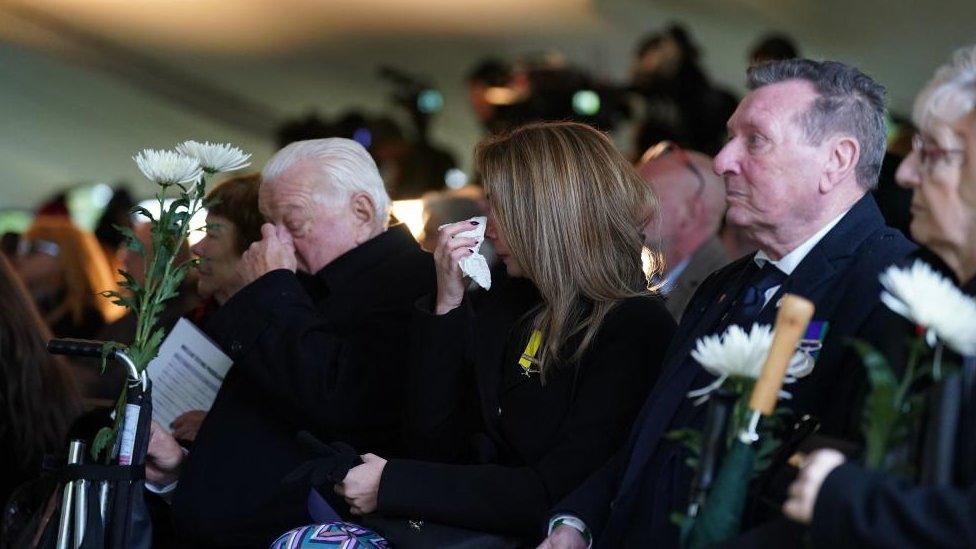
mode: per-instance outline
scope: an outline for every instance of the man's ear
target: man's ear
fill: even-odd
[[[860,156],[860,145],[855,138],[848,136],[841,136],[833,138],[820,186],[821,192],[825,194],[849,178],[856,178],[856,169]]]
[[[376,222],[376,216],[374,204],[372,198],[366,193],[361,192],[353,195],[350,200],[350,205],[357,229],[364,227],[372,229]],[[361,241],[364,242],[369,239],[372,235],[370,234]],[[367,233],[371,231],[364,231]]]

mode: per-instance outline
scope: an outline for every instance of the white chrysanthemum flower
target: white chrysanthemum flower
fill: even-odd
[[[730,326],[721,336],[715,335],[700,338],[691,354],[709,373],[721,377],[731,377],[758,378],[768,353],[772,340],[771,326],[754,324],[748,334],[739,326]]]
[[[196,158],[177,152],[164,150],[144,149],[133,157],[141,172],[150,180],[161,185],[168,185],[190,183],[195,183],[202,177],[203,171],[199,162]]]
[[[208,142],[201,143],[193,140],[188,140],[176,146],[176,151],[197,159],[204,170],[209,173],[215,173],[232,171],[240,169],[250,165],[249,159],[252,157],[239,148],[228,144],[216,144]]]
[[[708,386],[689,392],[688,397],[705,399],[712,392],[718,389],[730,378],[757,379],[761,373],[769,352],[774,337],[770,325],[753,324],[748,333],[737,325],[729,326],[723,334],[707,336],[698,339],[691,355],[707,371],[718,378]],[[808,374],[812,366],[812,358],[801,352],[796,352],[792,358],[784,379],[784,383],[792,383],[799,377]],[[789,398],[790,394],[783,392],[780,398]]]
[[[930,338],[938,338],[953,350],[967,356],[976,354],[976,300],[967,296],[954,284],[920,259],[908,268],[889,267],[879,278],[884,288],[881,295],[882,302],[893,311],[927,330],[931,345],[935,342]]]

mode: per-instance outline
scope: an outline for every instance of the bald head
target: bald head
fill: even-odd
[[[707,155],[692,151],[670,151],[650,159],[643,159],[637,170],[651,187],[660,202],[660,213],[645,230],[645,243],[649,248],[662,250],[669,269],[687,259],[706,241],[717,232],[725,211],[725,197],[724,182],[712,171],[712,160]]]

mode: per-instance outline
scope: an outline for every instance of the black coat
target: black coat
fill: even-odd
[[[176,528],[184,543],[204,546],[267,547],[277,534],[309,521],[305,505],[310,486],[303,483],[284,488],[279,481],[307,458],[294,439],[299,430],[309,430],[324,440],[345,440],[365,452],[397,453],[408,331],[413,303],[421,296],[431,292],[435,278],[431,256],[421,249],[402,225],[394,227],[331,262],[313,277],[299,277],[285,269],[268,273],[236,294],[210,318],[207,331],[235,361],[183,467],[174,501]]]
[[[847,463],[832,471],[825,480],[817,497],[810,532],[815,546],[836,548],[845,547],[976,547],[976,436],[973,419],[976,415],[976,386],[974,373],[976,359],[968,358],[962,376],[962,395],[955,449],[955,463],[951,485],[935,486],[918,486],[904,479],[864,470],[854,463]],[[976,280],[972,280],[963,288],[966,293],[976,296]]]
[[[512,280],[506,288],[492,289],[476,313],[466,304],[441,317],[418,311],[414,328],[414,357],[409,394],[408,436],[414,457],[426,460],[390,460],[385,467],[379,491],[378,511],[383,515],[423,520],[532,539],[540,539],[547,510],[608,458],[624,440],[644,396],[660,372],[661,360],[674,331],[674,322],[658,297],[640,297],[626,300],[610,311],[594,340],[577,364],[552,364],[544,386],[538,374],[525,375],[518,361],[530,335],[524,314],[539,300],[536,290],[524,280]],[[578,338],[568,346],[576,349]]]
[[[741,293],[753,261],[751,254],[714,273],[701,285],[689,305],[667,355],[662,376],[646,402],[627,445],[616,456],[555,508],[554,513],[567,513],[581,517],[593,532],[598,546],[653,545],[668,547],[677,545],[677,529],[669,518],[674,511],[685,511],[692,472],[685,465],[682,447],[662,437],[673,429],[699,424],[704,406],[694,410],[687,402],[686,394],[703,380],[704,372],[689,355],[697,338],[724,330],[732,300]],[[879,272],[911,253],[915,247],[898,232],[887,228],[872,198],[863,197],[825,237],[811,250],[769,303],[775,303],[783,293],[799,294],[815,302],[814,320],[827,320],[830,324],[813,372],[789,387],[794,399],[782,403],[798,412],[819,417],[825,435],[849,438],[859,432],[859,418],[853,413],[866,385],[862,369],[851,367],[846,342],[849,337],[869,337],[874,325],[871,319],[881,313]],[[771,324],[775,318],[775,307],[765,307],[756,321]]]

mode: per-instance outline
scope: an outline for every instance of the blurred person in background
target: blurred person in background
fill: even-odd
[[[780,33],[772,33],[764,36],[758,41],[750,51],[749,56],[749,65],[752,66],[771,61],[781,61],[800,57],[798,48],[794,40],[786,34]]]
[[[976,357],[964,357],[959,428],[951,461],[955,469],[948,472],[949,485],[923,486],[893,475],[867,471],[834,450],[821,450],[808,455],[783,507],[784,515],[809,526],[814,547],[976,547],[976,385],[973,381]],[[916,240],[941,259],[968,295],[976,297],[976,45],[958,51],[949,63],[940,68],[916,98],[913,117],[920,131],[914,136],[912,150],[897,170],[898,183],[913,192],[911,231]]]
[[[644,38],[639,45],[631,70],[631,88],[643,97],[646,105],[644,118],[637,127],[636,151],[643,151],[659,141],[672,140],[687,149],[714,155],[722,148],[726,134],[725,123],[736,108],[736,98],[729,92],[713,85],[701,66],[699,49],[688,32],[682,25],[674,24],[661,31]]]
[[[477,240],[457,235],[477,226],[470,220],[446,226],[437,234],[437,293],[418,302],[412,332],[410,371],[408,375],[405,439],[411,459],[386,459],[370,453],[335,488],[356,516],[374,513],[384,520],[405,519],[429,521],[417,536],[438,535],[437,524],[520,538],[521,542],[539,539],[539,524],[548,508],[608,458],[621,443],[647,390],[654,384],[663,354],[674,330],[674,322],[658,298],[649,293],[640,260],[642,241],[640,231],[656,204],[649,189],[605,134],[581,123],[535,123],[483,141],[475,151],[477,170],[483,176],[490,209],[484,237],[493,242],[510,278],[492,287],[477,303],[471,299],[458,264]],[[430,546],[438,545],[437,537],[425,538]]]
[[[206,198],[211,205],[208,209],[206,235],[192,247],[191,251],[199,258],[196,281],[196,292],[205,301],[193,320],[199,325],[205,325],[208,316],[237,292],[244,284],[239,272],[243,254],[253,242],[261,241],[261,226],[265,221],[258,207],[260,173],[231,177],[213,188]],[[185,413],[175,419],[170,426],[174,437],[179,440],[193,442],[207,413],[201,410],[194,410]]]
[[[93,235],[78,228],[67,217],[43,215],[37,218],[22,238],[14,266],[28,288],[42,315],[55,337],[94,338],[100,329],[124,314],[124,310],[100,295],[99,292],[118,289],[108,261]]]
[[[665,272],[660,289],[665,298],[665,305],[676,321],[680,321],[683,311],[697,288],[706,277],[729,262],[729,257],[716,235],[726,210],[724,183],[712,170],[712,159],[701,153],[684,150],[674,143],[665,141],[657,144],[645,153],[637,170],[658,198],[660,213],[644,229],[645,246],[662,254],[665,261]]]
[[[135,206],[135,202],[128,188],[123,185],[116,187],[101,216],[94,231],[94,235],[101,245],[109,261],[114,265],[124,244],[124,235],[115,227],[126,227],[131,228],[133,224],[132,208]]]
[[[31,300],[24,286],[7,260],[0,255],[0,377],[0,480],[0,505],[4,505],[15,486],[39,477],[44,455],[64,453],[67,447],[66,435],[71,424],[81,411],[81,400],[74,380],[62,359],[48,353],[46,347],[51,334]]]
[[[471,188],[454,191],[440,191],[426,193],[423,197],[423,232],[419,240],[423,249],[433,252],[436,247],[439,234],[439,228],[443,225],[469,219],[473,217],[485,215],[485,208],[483,195],[478,187],[469,187]]]

